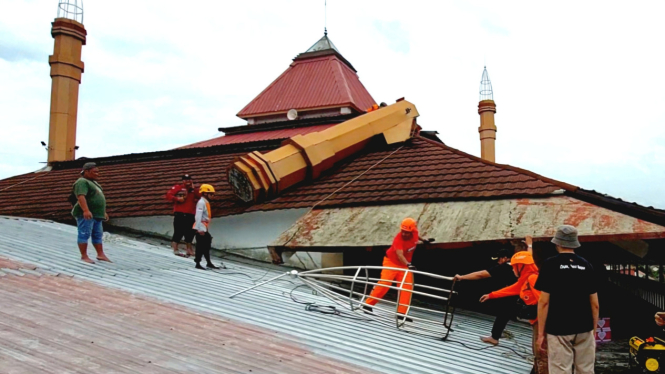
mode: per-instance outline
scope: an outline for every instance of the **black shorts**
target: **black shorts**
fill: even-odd
[[[184,243],[192,243],[195,233],[193,226],[195,222],[195,216],[192,214],[183,213],[179,212],[174,212],[174,219],[173,223],[174,231],[172,239],[172,242],[179,243],[182,239],[184,235]]]

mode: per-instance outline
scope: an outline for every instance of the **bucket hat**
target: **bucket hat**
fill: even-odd
[[[581,246],[578,240],[578,233],[577,229],[573,226],[567,225],[562,225],[558,227],[554,237],[551,242],[561,247],[568,248],[577,248]]]

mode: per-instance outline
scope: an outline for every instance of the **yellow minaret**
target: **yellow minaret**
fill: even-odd
[[[480,101],[478,105],[478,112],[480,116],[480,126],[478,130],[480,135],[481,147],[481,158],[488,161],[495,162],[495,144],[497,128],[495,125],[494,116],[496,112],[496,105],[493,99],[493,93],[486,67],[485,68],[482,77],[480,91]]]
[[[55,39],[53,55],[49,56],[50,74],[52,81],[48,152],[48,162],[75,160],[77,116],[79,87],[84,69],[84,64],[81,59],[82,46],[86,43],[86,31],[83,24],[82,0],[60,0],[58,7],[58,16],[52,24],[51,35]]]

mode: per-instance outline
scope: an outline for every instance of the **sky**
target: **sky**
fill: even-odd
[[[523,168],[557,180],[649,206],[665,209],[665,84],[663,44],[665,1],[632,2],[580,1],[537,2],[531,1],[452,1],[328,0],[326,14],[323,0],[286,0],[226,1],[117,0],[85,3],[84,22],[88,35],[82,54],[85,68],[80,89],[76,157],[95,157],[169,149],[222,135],[216,128],[246,124],[235,115],[290,65],[291,59],[318,41],[327,25],[329,36],[344,57],[354,65],[361,80],[377,102],[392,102],[402,96],[416,105],[421,115],[417,122],[426,130],[436,130],[446,145],[480,156],[478,103],[481,75],[486,64],[494,91],[497,129],[496,162]],[[39,143],[48,140],[50,84],[48,57],[54,49],[49,27],[57,14],[58,0],[4,0],[0,20],[0,179],[43,168],[47,153]]]

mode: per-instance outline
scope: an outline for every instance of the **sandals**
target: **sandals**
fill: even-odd
[[[182,257],[188,258],[190,256],[185,254],[184,254],[179,251],[175,252],[172,253],[177,256]]]

